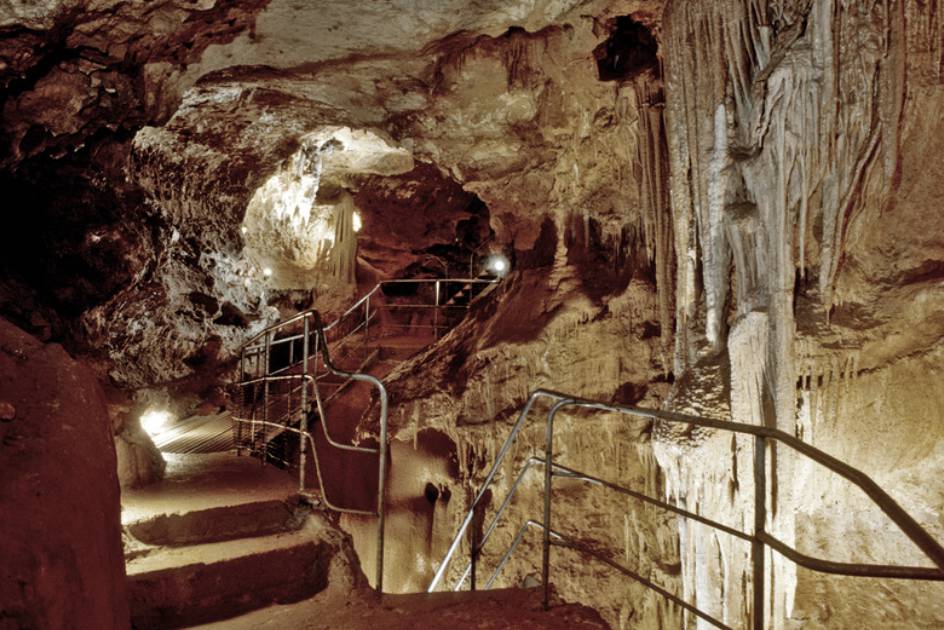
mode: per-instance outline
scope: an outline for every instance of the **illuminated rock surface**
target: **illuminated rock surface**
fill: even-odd
[[[535,387],[779,428],[868,473],[939,540],[944,539],[944,387],[944,213],[944,8],[939,0],[847,1],[530,0],[469,2],[172,0],[148,4],[64,0],[0,3],[0,182],[20,227],[0,234],[0,313],[43,341],[60,341],[106,382],[122,484],[133,486],[159,477],[161,465],[136,422],[140,413],[159,402],[181,418],[219,411],[241,344],[268,324],[309,307],[334,316],[383,278],[476,275],[479,257],[492,251],[509,257],[513,272],[443,339],[403,363],[384,365],[391,401],[392,453],[387,586],[397,592],[423,590],[521,406]],[[555,438],[562,463],[625,484],[742,529],[752,527],[751,441],[722,432],[683,431],[658,423],[564,413]],[[597,489],[560,482],[554,524],[595,540],[618,558],[737,628],[746,624],[751,607],[749,545]],[[802,552],[837,560],[927,565],[926,559],[852,485],[780,448],[770,529]],[[836,578],[801,570],[772,553],[767,576],[772,628],[936,628],[944,624],[942,585]],[[552,579],[563,600],[591,605],[614,629],[695,627],[697,622],[639,585],[557,549]],[[535,473],[482,558],[492,567],[522,519],[540,516],[540,473]],[[539,539],[531,534],[505,569],[500,586],[529,584],[539,572]],[[534,421],[493,489],[492,510],[525,459],[543,445],[543,426]],[[340,518],[365,568],[374,562],[371,522]],[[363,624],[397,623],[387,610],[368,603],[356,610]]]

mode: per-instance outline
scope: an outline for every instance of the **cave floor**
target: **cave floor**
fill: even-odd
[[[134,544],[126,549],[128,581],[134,628],[200,627],[221,629],[280,628],[297,629],[342,628],[378,630],[408,628],[450,628],[454,630],[500,628],[571,629],[608,627],[592,609],[556,601],[548,613],[541,609],[541,590],[511,589],[470,593],[380,595],[328,565],[345,543],[335,534],[336,526],[297,502],[295,479],[289,473],[251,458],[220,453],[181,455],[169,454],[166,479],[143,489],[125,492],[123,516],[127,533],[137,538]],[[346,567],[352,566],[349,560],[339,560]]]
[[[287,501],[297,495],[297,480],[286,471],[270,465],[263,466],[258,459],[226,453],[204,454],[164,454],[167,465],[164,480],[143,488],[122,491],[122,523],[126,524],[149,519],[162,514],[180,514],[200,510],[271,501]]]
[[[541,593],[539,589],[505,589],[475,592],[389,595],[378,597],[372,592],[355,591],[342,600],[337,594],[317,596],[294,604],[272,606],[220,622],[193,627],[205,630],[243,630],[277,628],[313,630],[338,628],[384,630],[448,628],[454,630],[525,628],[554,630],[587,629],[605,629],[609,627],[594,610],[578,605],[556,601],[548,612],[541,610]]]

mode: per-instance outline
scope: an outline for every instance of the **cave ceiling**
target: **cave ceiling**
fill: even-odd
[[[403,2],[175,1],[154,3],[98,2],[5,3],[0,11],[1,163],[5,185],[20,204],[40,206],[26,218],[26,238],[5,237],[7,278],[0,288],[0,308],[21,325],[103,359],[102,370],[124,387],[170,382],[232,356],[245,333],[311,301],[302,293],[317,285],[321,307],[340,306],[359,289],[335,278],[307,273],[322,261],[349,280],[356,273],[330,238],[312,252],[301,244],[312,232],[271,240],[264,236],[288,231],[251,218],[262,188],[306,154],[324,153],[318,198],[304,218],[334,213],[352,199],[365,226],[360,236],[356,275],[363,285],[379,277],[464,269],[469,249],[487,241],[524,261],[549,263],[554,254],[547,221],[554,216],[563,241],[565,228],[595,234],[593,243],[617,252],[635,242],[624,226],[642,221],[630,163],[635,157],[636,92],[624,63],[606,69],[607,40],[623,15],[657,35],[662,1]],[[659,72],[651,56],[632,69],[655,80]],[[274,251],[286,252],[289,264],[271,260]],[[272,278],[265,288],[257,282],[262,271]],[[355,147],[349,140],[354,136],[373,138]],[[23,262],[39,253],[40,266]]]

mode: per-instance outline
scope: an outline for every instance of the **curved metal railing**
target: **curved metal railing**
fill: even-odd
[[[234,418],[234,441],[240,451],[243,429],[249,428],[251,449],[260,441],[264,463],[269,457],[269,437],[271,432],[286,432],[300,435],[298,451],[299,493],[306,494],[306,449],[310,444],[322,501],[327,508],[339,512],[378,516],[376,587],[382,593],[385,519],[385,491],[387,467],[387,392],[381,381],[370,374],[345,370],[335,365],[330,355],[328,334],[333,333],[330,343],[338,344],[362,330],[367,338],[372,323],[384,309],[393,313],[431,309],[430,323],[410,322],[406,324],[387,321],[385,326],[429,329],[437,336],[450,325],[449,314],[457,309],[466,310],[476,289],[496,283],[497,279],[446,279],[405,279],[380,282],[331,323],[323,324],[318,310],[310,309],[268,327],[256,334],[243,346],[240,357],[240,388],[252,387],[252,407],[248,418]],[[341,506],[328,496],[314,441],[308,431],[308,417],[313,398],[324,436],[330,447],[348,452],[378,455],[378,483],[375,509],[370,511]],[[322,397],[319,383],[328,373],[351,381],[368,383],[377,389],[380,409],[378,444],[377,448],[344,444],[332,436],[324,405],[343,388],[343,384],[326,399]],[[380,300],[388,288],[392,294],[409,292],[393,290],[410,284],[432,290],[429,303],[411,303],[396,299]],[[275,366],[273,348],[282,349],[281,365]],[[288,391],[273,394],[272,387],[288,382]],[[319,356],[326,372],[319,372]],[[465,304],[457,296],[465,296]],[[262,402],[258,404],[260,389]]]
[[[544,458],[529,458],[486,530],[481,542],[471,541],[470,564],[461,575],[457,588],[471,575],[474,590],[475,564],[483,546],[520,486],[526,472],[536,463],[544,466],[544,502],[542,553],[542,579],[544,587],[544,606],[548,607],[550,592],[550,548],[552,544],[569,547],[596,557],[718,627],[727,628],[724,624],[645,578],[593,551],[583,548],[552,530],[552,482],[554,476],[563,476],[596,484],[696,521],[751,543],[752,551],[753,595],[752,621],[755,630],[764,628],[764,599],[765,547],[769,547],[801,566],[816,571],[851,576],[944,581],[944,548],[929,534],[889,495],[866,474],[785,432],[769,427],[724,421],[584,399],[539,388],[530,395],[452,542],[429,587],[430,593],[437,588],[475,515],[475,510],[485,495],[499,468],[524,425],[535,402],[542,397],[553,402],[546,416]],[[559,411],[568,407],[596,410],[754,436],[754,532],[746,533],[660,500],[604,480],[555,464],[553,457],[554,418]],[[766,531],[767,467],[767,440],[779,442],[845,478],[861,489],[937,567],[921,567],[833,562],[803,554]],[[499,571],[520,541],[530,520],[516,537],[499,566]],[[487,585],[496,579],[494,573]]]
[[[264,393],[263,418],[258,420],[254,409],[250,418],[234,418],[234,432],[248,424],[252,441],[256,441],[257,427],[262,427],[266,441],[268,428],[300,435],[299,441],[299,494],[308,495],[306,484],[306,446],[310,445],[320,492],[319,499],[331,510],[344,513],[377,516],[377,542],[376,589],[382,593],[386,505],[385,496],[387,461],[387,424],[388,402],[386,389],[381,381],[372,375],[346,371],[336,366],[331,360],[320,315],[316,310],[305,313],[304,321],[305,335],[302,363],[304,372],[297,374],[266,375],[242,381],[237,385],[242,388],[262,385]],[[344,444],[334,439],[331,435],[315,375],[308,373],[310,327],[314,327],[314,356],[320,355],[323,363],[329,373],[355,381],[367,382],[378,390],[380,414],[378,444],[376,448]],[[375,510],[364,510],[341,506],[332,502],[327,492],[314,440],[308,430],[308,416],[309,388],[316,402],[318,413],[324,434],[330,446],[343,451],[376,454],[378,459],[378,482]],[[300,390],[290,388],[287,393],[288,403],[288,413],[281,423],[269,421],[268,412],[271,404],[268,398],[270,384],[301,379],[299,414],[299,428],[291,425],[292,410],[291,399],[292,393]],[[241,443],[241,437],[236,433],[234,440],[238,447]],[[269,456],[264,445],[263,462]]]
[[[437,334],[449,327],[449,314],[466,310],[469,302],[457,303],[451,299],[462,289],[469,286],[482,288],[498,283],[499,279],[487,278],[424,278],[420,279],[398,279],[382,281],[378,283],[334,320],[324,326],[326,337],[332,337],[331,342],[336,343],[362,330],[368,332],[371,324],[381,311],[431,311],[432,317],[430,324],[393,324],[392,326],[412,329],[425,328]],[[294,343],[303,340],[303,333],[277,337],[278,333],[293,330],[316,310],[310,309],[271,325],[254,335],[244,344],[240,363],[243,370],[254,358],[280,344],[290,344],[289,353],[293,355]],[[430,300],[418,302],[399,302],[385,298],[385,289],[393,291],[395,287],[403,287],[410,285],[431,288]]]

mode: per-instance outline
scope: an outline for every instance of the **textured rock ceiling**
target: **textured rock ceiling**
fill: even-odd
[[[200,365],[230,358],[245,333],[233,322],[261,324],[278,316],[270,289],[308,289],[316,284],[323,309],[356,292],[350,281],[393,275],[417,263],[415,256],[435,251],[454,269],[465,267],[466,249],[490,238],[488,230],[460,228],[469,202],[436,210],[440,216],[454,215],[450,233],[430,229],[433,214],[409,216],[384,235],[373,232],[386,222],[365,217],[358,264],[335,234],[311,246],[309,224],[294,237],[254,218],[252,198],[310,142],[337,129],[375,138],[424,167],[414,179],[412,206],[429,205],[417,190],[448,199],[419,180],[432,178],[441,187],[460,187],[484,201],[495,247],[530,252],[550,216],[564,232],[568,215],[582,215],[610,248],[628,247],[635,237],[624,233],[627,221],[646,231],[628,163],[636,157],[635,105],[641,98],[633,88],[599,80],[594,52],[610,34],[614,16],[632,14],[642,23],[655,26],[659,2],[396,3],[274,2],[266,4],[166,2],[136,12],[123,3],[9,6],[2,52],[5,79],[4,160],[17,174],[11,185],[22,199],[39,194],[52,197],[56,216],[36,216],[37,224],[71,215],[88,229],[83,237],[73,230],[41,243],[11,243],[12,247],[47,251],[48,270],[15,269],[55,307],[45,319],[55,319],[63,310],[82,314],[63,323],[92,348],[106,353],[112,378],[138,386],[180,378]],[[362,199],[383,197],[376,174],[408,171],[407,166],[357,164],[363,151],[347,140],[325,160],[320,188],[331,200],[320,202],[322,229],[347,224],[327,216],[346,206],[349,193]],[[78,179],[49,190],[50,173],[73,167]],[[126,273],[103,282],[105,264],[87,263],[107,254],[108,267],[121,260]],[[84,261],[78,270],[59,262],[64,254]],[[46,32],[32,48],[26,45],[37,28]],[[71,203],[77,189],[89,191],[80,204]],[[655,70],[652,54],[637,73]],[[106,75],[129,87],[115,92]],[[401,245],[400,256],[391,256],[390,240]],[[269,283],[260,282],[260,272],[273,270]],[[370,249],[386,239],[386,251]]]
[[[455,33],[498,36],[512,26],[533,32],[550,25],[628,12],[641,8],[658,9],[659,2],[591,3],[572,1],[474,2],[304,2],[289,0],[168,0],[142,4],[117,1],[64,0],[59,2],[4,2],[0,9],[0,85],[5,89],[3,165],[49,151],[59,155],[77,148],[101,130],[132,130],[146,122],[162,122],[175,110],[180,94],[207,73],[233,67],[259,66],[281,69],[315,69],[321,64],[371,58],[389,58],[423,51],[425,47]],[[603,10],[593,5],[624,4]]]
[[[246,335],[285,313],[315,304],[330,311],[380,277],[464,269],[469,251],[486,245],[507,252],[517,270],[493,301],[440,346],[436,359],[404,365],[392,378],[396,435],[405,441],[433,429],[458,444],[462,484],[472,487],[507,418],[536,385],[778,426],[871,471],[940,534],[941,484],[926,481],[944,460],[940,445],[944,232],[942,197],[944,26],[940,0],[659,2],[654,0],[373,2],[241,1],[0,3],[1,181],[25,227],[1,234],[0,311],[38,335],[70,342],[126,392],[167,386],[179,398],[209,396]],[[708,433],[636,432],[613,424],[605,453],[573,425],[561,440],[593,452],[587,459],[728,523],[751,498],[729,468],[749,470],[750,446]],[[805,536],[811,548],[881,556],[906,547],[872,540],[888,523],[804,465],[783,461],[776,530],[788,543]],[[749,612],[743,589],[747,554],[706,534],[636,515],[640,547],[664,550],[663,578],[735,621]],[[775,561],[776,615],[820,624],[867,602],[881,608],[877,627],[899,628],[916,601],[944,601],[898,584],[875,595],[800,572]],[[567,587],[606,609],[610,620],[672,619],[636,593],[616,604],[575,577]],[[586,519],[611,522],[609,535],[624,537],[617,511],[601,509]],[[928,609],[918,623],[935,628],[941,612]],[[838,518],[829,510],[838,498],[854,507]],[[364,224],[352,250],[355,208]],[[318,189],[309,207],[293,193]]]

